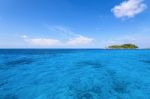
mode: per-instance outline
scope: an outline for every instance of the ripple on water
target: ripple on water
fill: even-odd
[[[24,65],[33,63],[33,60],[29,58],[20,58],[22,59],[17,59],[5,62],[2,64],[0,66],[1,69],[6,69],[18,66],[19,65]]]
[[[13,94],[7,94],[3,96],[0,96],[1,99],[19,99],[17,95]]]

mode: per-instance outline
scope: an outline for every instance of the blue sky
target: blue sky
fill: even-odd
[[[150,4],[150,0],[0,0],[0,48],[104,48],[109,45],[115,44],[130,43],[134,43],[138,45],[142,48],[150,47],[150,10],[149,8]]]

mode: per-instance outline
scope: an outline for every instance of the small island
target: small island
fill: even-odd
[[[135,49],[139,48],[137,45],[133,44],[124,44],[120,45],[113,45],[107,47],[110,49]]]

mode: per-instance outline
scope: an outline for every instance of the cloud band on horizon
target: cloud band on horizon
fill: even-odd
[[[26,43],[27,42],[29,44],[35,45],[37,46],[41,46],[46,47],[44,46],[48,47],[59,46],[57,47],[61,46],[64,47],[68,46],[70,47],[82,45],[86,45],[91,43],[94,39],[89,37],[84,36],[77,33],[75,33],[69,29],[66,28],[61,26],[52,26],[54,27],[50,27],[50,30],[54,31],[52,32],[60,33],[66,35],[67,35],[68,38],[64,40],[57,39],[53,38],[43,38],[39,37],[33,38],[26,36],[28,35],[23,35],[22,37]]]

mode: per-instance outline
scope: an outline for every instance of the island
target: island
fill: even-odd
[[[137,45],[133,44],[124,44],[120,45],[113,45],[107,47],[110,49],[135,49],[139,48]]]

